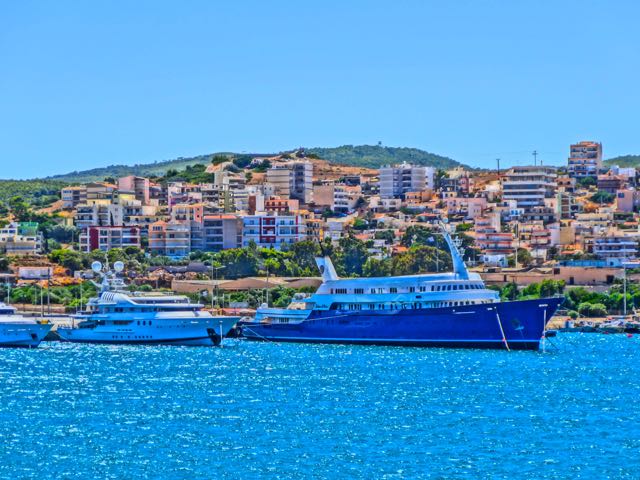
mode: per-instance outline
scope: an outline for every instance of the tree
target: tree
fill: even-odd
[[[211,163],[212,165],[216,165],[229,161],[228,157],[227,157],[223,155],[216,155],[212,157]]]
[[[504,286],[501,290],[500,295],[503,300],[508,300],[512,301],[517,299],[519,293],[517,283],[511,282]]]
[[[581,178],[577,181],[578,185],[584,188],[587,188],[591,186],[595,186],[597,182],[596,183],[596,178],[591,176],[587,176]]]
[[[592,202],[602,204],[609,204],[613,202],[615,198],[615,195],[611,193],[603,191],[598,191],[598,192],[591,196],[590,199]]]
[[[315,261],[315,258],[321,256],[321,250],[319,245],[317,242],[310,240],[306,240],[297,242],[290,246],[290,251],[293,261],[304,271],[309,273],[306,274],[316,274],[317,272]]]
[[[517,251],[518,266],[528,266],[532,264],[533,260],[531,253],[527,249],[523,248],[518,248]],[[515,255],[508,257],[508,262],[509,266],[514,267],[515,265]]]
[[[391,264],[390,259],[378,259],[373,257],[369,257],[366,261],[363,267],[363,275],[366,277],[387,277],[391,275]]]
[[[363,272],[363,267],[368,257],[368,254],[365,243],[350,235],[349,236],[341,238],[338,243],[338,265],[335,267],[341,270],[341,274],[348,276],[361,276]]]
[[[59,249],[52,251],[49,255],[49,260],[54,263],[56,263],[73,272],[84,269],[85,265],[83,255],[79,252],[67,249]]]
[[[31,220],[30,215],[30,209],[29,205],[22,197],[18,196],[13,196],[9,201],[9,209],[15,220],[19,222],[25,222]]]

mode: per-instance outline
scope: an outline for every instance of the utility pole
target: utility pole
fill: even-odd
[[[497,165],[497,173],[499,177],[500,175],[500,158],[498,158],[496,159]]]

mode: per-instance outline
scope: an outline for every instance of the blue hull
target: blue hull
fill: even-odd
[[[306,320],[300,323],[258,323],[248,324],[243,327],[243,334],[247,339],[292,342],[414,346],[437,347],[507,349],[507,343],[510,349],[538,350],[545,326],[563,300],[559,298],[542,299],[464,306],[408,310],[352,311],[313,311]]]

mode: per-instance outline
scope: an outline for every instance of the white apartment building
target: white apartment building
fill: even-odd
[[[26,222],[20,223],[14,222],[0,229],[0,253],[4,253],[10,255],[32,255],[41,253],[44,239],[42,234],[38,229],[38,224]]]
[[[553,198],[556,188],[556,169],[552,167],[538,166],[523,166],[521,167],[514,167],[507,171],[502,182],[503,198],[504,201],[514,200],[518,208],[522,208],[526,212],[530,211],[535,207],[545,207],[545,198]]]
[[[302,215],[298,214],[279,215],[263,213],[245,216],[242,219],[242,246],[246,248],[252,240],[260,247],[280,249],[285,246],[307,239],[307,221]]]
[[[594,237],[588,240],[588,249],[599,258],[607,261],[608,265],[613,266],[618,266],[626,261],[638,259],[638,236],[618,235],[606,235],[608,236]]]
[[[311,162],[307,161],[301,161],[297,162],[290,162],[273,165],[267,172],[266,179],[267,183],[273,186],[275,194],[282,197],[286,197],[299,200],[302,204],[307,204],[311,202],[313,198],[313,166]]]
[[[379,175],[380,194],[381,198],[402,198],[407,192],[418,192],[427,189],[434,189],[435,170],[433,167],[419,166],[413,166],[405,163],[397,166],[388,166],[380,168]]]

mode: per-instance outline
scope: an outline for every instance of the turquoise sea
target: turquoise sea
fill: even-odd
[[[547,353],[258,343],[228,340],[222,348],[101,346],[46,343],[38,350],[0,350],[0,478],[116,478],[276,478],[387,479],[404,478],[640,478],[640,380],[640,336],[560,333]]]

